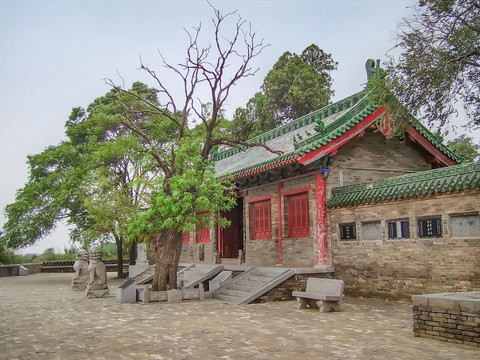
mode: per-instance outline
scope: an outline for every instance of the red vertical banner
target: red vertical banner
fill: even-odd
[[[326,195],[325,180],[321,172],[317,172],[316,177],[316,213],[317,227],[316,233],[317,243],[318,261],[318,265],[327,265],[328,263],[327,255],[328,251],[327,238],[327,223],[326,200]]]

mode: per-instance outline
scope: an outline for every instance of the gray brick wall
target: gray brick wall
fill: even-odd
[[[448,194],[425,198],[421,198],[330,210],[329,236],[333,253],[333,264],[337,278],[345,280],[345,294],[356,296],[372,296],[385,298],[410,300],[411,295],[439,292],[466,291],[480,289],[480,235],[454,238],[450,234],[450,218],[451,214],[474,213],[479,214],[480,206],[480,190],[466,192]],[[443,232],[442,237],[430,238],[418,238],[417,219],[429,215],[434,216],[441,215]],[[398,240],[389,240],[386,231],[386,221],[394,218],[408,218],[410,222],[410,239]],[[361,229],[363,221],[380,220],[383,226],[382,238],[375,240],[363,240]],[[356,222],[357,230],[357,241],[339,241],[338,224]]]
[[[427,307],[413,306],[412,310],[413,314],[413,326],[414,336],[434,339],[443,341],[480,347],[480,315],[458,311],[435,309]]]

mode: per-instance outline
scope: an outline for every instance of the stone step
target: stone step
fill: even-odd
[[[241,298],[243,298],[249,295],[251,293],[248,291],[243,291],[227,288],[222,291],[221,294],[233,296]]]
[[[247,292],[250,292],[258,288],[257,286],[249,286],[235,283],[233,284],[228,286],[227,288],[231,290],[235,290]]]
[[[247,280],[249,279],[243,278],[234,282],[235,285],[248,286],[248,287],[257,288],[263,285],[266,282],[252,281]]]
[[[265,283],[271,280],[272,278],[272,276],[266,276],[254,275],[250,275],[246,278],[250,281],[256,282]]]
[[[197,271],[193,272],[194,271],[189,271],[178,275],[179,278],[194,278],[201,277],[208,273],[208,271],[202,272]]]
[[[214,295],[213,293],[213,298],[229,302],[230,303],[237,303],[241,298],[234,296],[228,295],[221,293],[215,293]]]

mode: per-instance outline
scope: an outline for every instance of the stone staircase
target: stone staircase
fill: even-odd
[[[209,296],[229,303],[238,305],[243,304],[248,304],[290,277],[295,273],[294,269],[274,268],[251,267],[241,274],[217,289],[211,292]]]

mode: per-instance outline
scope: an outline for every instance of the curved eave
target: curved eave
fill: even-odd
[[[279,168],[292,163],[297,162],[297,157],[295,153],[290,153],[281,156],[277,158],[273,161],[269,160],[244,169],[227,174],[221,176],[221,178],[233,177],[234,179],[238,179],[250,176],[267,171],[274,169]]]

